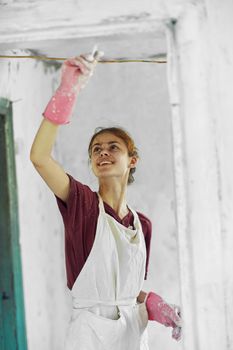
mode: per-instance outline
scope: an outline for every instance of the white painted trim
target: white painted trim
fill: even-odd
[[[156,37],[160,37],[164,36],[164,25],[162,21],[152,18],[146,20],[130,21],[123,21],[119,19],[112,23],[103,24],[102,22],[94,24],[84,25],[78,25],[75,23],[62,23],[54,26],[50,23],[45,27],[30,27],[26,29],[23,28],[16,31],[7,28],[2,28],[0,34],[0,43],[22,42],[46,40],[81,38],[95,37],[99,37],[123,34],[134,34],[142,32],[154,32]]]
[[[185,320],[182,330],[183,349],[197,350],[196,337],[193,327],[194,327],[193,321],[194,309],[193,305],[194,301],[194,294],[193,296],[194,287],[192,269],[192,261],[189,235],[186,233],[189,232],[189,219],[187,195],[188,190],[185,169],[185,150],[183,137],[181,108],[180,103],[180,93],[181,89],[178,54],[175,30],[175,23],[169,22],[167,25],[166,36],[167,34],[167,65],[168,83],[172,116],[171,119],[171,128],[173,144],[174,178],[176,205],[177,239],[180,280],[180,284],[182,319]]]
[[[208,57],[209,53],[206,47],[208,25],[205,6],[201,3],[195,4],[189,6],[174,28],[168,27],[167,33],[168,41],[168,75],[172,112],[172,127],[174,162],[176,203],[177,209],[178,246],[180,270],[180,284],[183,320],[183,346],[185,350],[227,349],[227,334],[225,304],[225,290],[223,272],[223,254],[221,216],[219,201],[218,158],[219,146],[216,139],[216,132],[209,106],[208,66],[209,62]]]

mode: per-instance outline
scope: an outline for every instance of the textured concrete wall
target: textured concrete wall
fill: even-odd
[[[162,20],[172,17],[176,18],[183,9],[184,4],[188,1],[182,0],[159,0],[153,1],[149,0],[141,1],[140,0],[128,1],[120,0],[116,1],[103,0],[99,3],[93,0],[67,0],[65,3],[61,0],[53,0],[47,1],[39,0],[29,1],[31,0],[13,1],[1,2],[0,7],[0,42],[5,43],[47,39],[68,38],[99,36],[105,36],[114,33],[124,33],[146,31],[151,31],[155,32],[161,29]],[[16,12],[19,15],[15,16]]]
[[[148,276],[148,280],[145,284],[145,290],[152,289],[174,303],[179,303],[179,280],[177,264],[176,230],[175,226],[172,160],[172,153],[170,121],[170,109],[167,89],[166,74],[166,65],[138,64],[99,65],[89,85],[80,95],[72,124],[63,128],[60,133],[58,147],[59,159],[67,170],[81,181],[90,185],[93,189],[97,189],[97,183],[88,166],[87,157],[87,145],[96,126],[120,125],[126,128],[134,136],[141,155],[141,160],[135,175],[136,181],[129,189],[129,201],[135,209],[141,211],[151,218],[153,225],[153,236],[151,250],[150,270]],[[180,345],[171,339],[171,331],[153,322],[150,326],[150,340],[151,346],[160,346],[164,349],[174,348],[178,349]]]
[[[161,31],[161,23],[172,18],[178,19],[172,30],[168,30],[171,45],[169,49],[174,66],[170,60],[169,82],[171,90],[172,118],[170,114],[166,81],[166,67],[154,65],[98,66],[95,74],[86,89],[80,95],[72,124],[61,128],[55,150],[56,158],[63,164],[64,168],[80,180],[96,189],[96,183],[88,167],[86,149],[90,137],[95,127],[100,125],[121,124],[131,131],[141,151],[141,160],[136,175],[136,182],[129,190],[129,202],[151,218],[154,227],[149,274],[145,289],[153,289],[170,301],[178,303],[181,290],[183,313],[185,322],[183,343],[178,344],[171,340],[169,330],[157,324],[149,324],[150,345],[165,350],[182,347],[186,350],[222,350],[233,349],[231,325],[233,320],[232,237],[232,129],[232,98],[233,48],[231,44],[232,28],[232,2],[228,0],[220,4],[218,0],[192,1],[176,1],[154,1],[152,8],[149,1],[142,5],[135,1],[133,11],[130,4],[110,9],[111,2],[105,2],[105,12],[95,12],[93,3],[91,14],[82,2],[77,2],[83,22],[76,22],[74,16],[69,24],[66,19],[70,12],[74,13],[74,2],[70,1],[65,9],[57,8],[54,22],[51,13],[52,1],[48,5],[41,1],[36,1],[26,9],[27,1],[22,2],[21,15],[14,21],[9,21],[19,8],[19,2],[12,1],[1,14],[1,48],[11,47],[13,41],[17,47],[31,47],[27,40],[34,40],[32,48],[52,50],[52,42],[35,43],[38,39],[93,36],[89,39],[80,39],[80,48],[86,48],[95,41],[94,32],[100,39],[106,53],[121,55],[121,40],[128,54],[136,54],[138,46],[141,55],[159,51],[151,49],[157,43],[149,40],[152,36],[113,37],[114,29],[122,33],[149,30],[150,20],[155,21],[151,29]],[[65,279],[62,226],[53,196],[32,168],[29,159],[30,146],[41,119],[41,113],[58,82],[58,74],[47,69],[40,63],[11,61],[11,64],[0,62],[0,95],[14,100],[14,127],[15,131],[17,171],[19,190],[21,238],[28,336],[30,349],[61,349],[70,309],[70,299],[65,288]],[[36,24],[35,17],[41,15],[43,25]],[[127,51],[127,41],[132,44],[133,48]],[[55,51],[62,55],[61,44]],[[102,38],[103,31],[112,37]],[[176,247],[176,233],[179,242]],[[180,271],[176,270],[178,260]]]
[[[178,227],[179,254],[183,316],[185,321],[184,334],[184,349],[232,349],[232,331],[230,327],[232,320],[232,267],[233,261],[231,252],[233,247],[232,233],[232,180],[230,143],[232,139],[232,100],[230,96],[232,89],[232,83],[231,79],[233,67],[233,48],[229,41],[233,31],[231,16],[233,7],[230,1],[220,6],[218,2],[208,2],[192,2],[175,24],[170,28],[171,52],[176,61],[170,72],[169,78],[174,80],[170,85],[173,96],[172,117],[175,168]]]
[[[64,323],[69,316],[67,308],[69,301],[65,299],[66,292],[65,285],[65,276],[63,247],[62,228],[53,200],[53,196],[36,173],[29,159],[30,148],[33,138],[41,119],[41,108],[52,91],[54,72],[46,71],[44,66],[35,62],[2,62],[0,64],[1,79],[0,90],[0,96],[8,98],[13,101],[13,116],[15,140],[15,148],[19,206],[20,232],[20,239],[22,259],[27,333],[29,349],[59,349],[64,336]]]
[[[232,42],[233,24],[232,20],[233,4],[231,1],[225,1],[220,7],[217,0],[212,1],[205,1],[208,23],[208,41],[211,52],[211,56],[208,51],[209,62],[208,66],[209,80],[209,98],[210,110],[215,128],[217,166],[218,176],[218,189],[221,229],[221,239],[223,266],[223,270],[224,304],[226,331],[226,346],[228,350],[233,350],[233,334],[232,330],[233,314],[233,260],[232,256],[233,246],[233,238],[232,234],[233,226],[233,179],[232,175],[233,169],[232,141],[233,125],[232,113],[233,109],[233,101],[232,97],[233,85],[233,47]]]
[[[88,166],[87,159],[87,145],[94,128],[100,125],[119,124],[128,129],[135,138],[141,155],[141,160],[136,173],[136,181],[129,190],[129,201],[135,209],[141,211],[151,218],[153,225],[153,233],[148,280],[145,284],[145,290],[153,289],[163,296],[170,302],[179,304],[179,285],[177,265],[176,231],[174,211],[175,207],[173,187],[171,132],[170,127],[170,110],[168,98],[166,76],[166,65],[140,64],[99,65],[90,83],[80,95],[72,124],[61,128],[55,150],[55,157],[62,163],[63,167],[78,179],[96,189],[96,182]],[[41,120],[41,114],[59,81],[59,72],[55,72],[42,64],[34,61],[11,61],[11,63],[1,61],[1,78],[0,95],[14,100],[14,124],[16,147],[16,158],[19,195],[21,240],[27,329],[29,349],[37,350],[42,348],[46,350],[61,349],[69,316],[71,301],[65,286],[66,282],[65,277],[63,245],[63,225],[53,196],[33,168],[29,160],[29,152],[33,138]],[[179,349],[180,345],[171,339],[171,330],[154,323],[149,328],[151,346]],[[140,46],[141,37],[133,38],[134,44]],[[148,49],[154,42],[148,38],[148,42],[143,44]],[[120,39],[116,37],[116,46]]]

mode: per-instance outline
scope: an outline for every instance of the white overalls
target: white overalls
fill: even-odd
[[[132,208],[128,206],[134,216],[134,229],[126,228],[111,216],[105,212],[102,199],[98,193],[99,199],[99,215],[98,219],[95,239],[89,256],[75,282],[72,288],[71,292],[73,300],[73,311],[66,339],[65,350],[148,350],[147,332],[148,316],[145,303],[137,304],[136,299],[141,290],[144,280],[146,261],[146,249],[144,237],[140,221],[137,214]]]

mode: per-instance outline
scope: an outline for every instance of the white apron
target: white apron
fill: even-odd
[[[73,308],[72,315],[69,326],[65,346],[65,350],[148,350],[147,330],[148,316],[145,303],[137,304],[136,299],[142,288],[144,280],[146,261],[146,249],[144,237],[140,221],[137,214],[132,208],[128,206],[134,216],[134,229],[126,228],[111,216],[105,212],[102,199],[98,193],[99,199],[99,214],[95,238],[91,251],[85,263],[72,288],[71,292],[73,300]]]

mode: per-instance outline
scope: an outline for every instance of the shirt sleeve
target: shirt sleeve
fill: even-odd
[[[77,221],[79,222],[85,218],[93,202],[93,198],[94,194],[92,190],[87,186],[76,180],[69,174],[67,174],[69,178],[70,182],[70,188],[68,198],[66,203],[55,195],[58,207],[63,219],[64,225],[68,234],[72,232]]]
[[[152,231],[152,225],[151,221],[148,221],[147,224],[147,231],[145,237],[145,241],[147,253],[146,266],[146,270],[144,279],[146,280],[147,278],[149,262],[150,254],[151,237]]]
[[[65,202],[61,199],[55,195],[56,201],[60,212],[64,222],[65,225],[69,216],[70,220],[73,216],[74,219],[75,215],[76,207],[77,203],[76,202],[76,198],[78,194],[78,187],[77,187],[73,178],[71,175],[67,174],[69,178],[70,184],[69,194],[68,197],[67,202]]]
[[[144,280],[147,280],[148,271],[150,255],[151,238],[152,234],[152,224],[149,218],[147,218],[144,214],[140,213],[138,213],[140,221],[141,221],[143,233],[144,234],[146,249],[147,254],[146,261],[146,266]]]

